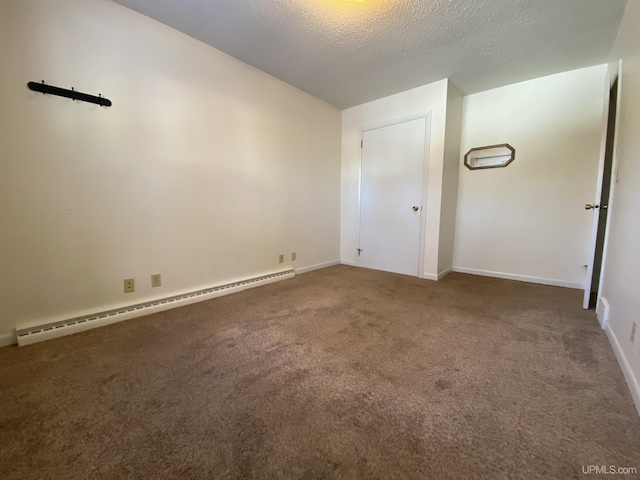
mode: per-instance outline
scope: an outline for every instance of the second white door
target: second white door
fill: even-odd
[[[426,118],[419,118],[363,132],[361,175],[360,213],[359,265],[363,267],[416,276],[420,276],[420,246],[424,173],[425,135]]]

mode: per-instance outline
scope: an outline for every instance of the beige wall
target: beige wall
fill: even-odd
[[[454,269],[459,271],[582,288],[586,274],[585,264],[589,263],[589,242],[591,237],[592,213],[584,211],[584,204],[593,200],[595,194],[603,120],[606,66],[602,65],[541,78],[464,97],[454,263]],[[470,171],[463,164],[462,158],[472,147],[508,143],[516,149],[515,161],[505,168]]]
[[[340,157],[341,111],[172,29],[106,0],[10,0],[0,2],[0,106],[0,295],[0,336],[5,340],[15,327],[52,321],[183,292],[291,266],[306,267],[339,260]],[[44,79],[50,84],[108,96],[115,104],[109,109],[28,91],[25,83]],[[122,279],[136,277],[137,292],[123,295]],[[149,275],[162,272],[163,287],[151,290]],[[286,265],[278,265],[279,253],[286,254]],[[293,250],[299,255],[295,263],[288,261]]]
[[[343,263],[352,264],[356,262],[359,179],[360,157],[360,136],[363,128],[417,114],[430,112],[430,127],[426,213],[426,230],[424,264],[424,273],[427,278],[436,278],[438,271],[438,257],[444,149],[448,80],[437,82],[344,110],[342,118],[342,170],[341,225],[341,259]]]
[[[609,233],[601,289],[610,307],[607,331],[640,413],[640,325],[638,325],[634,343],[630,340],[633,321],[640,323],[640,298],[638,286],[640,278],[640,106],[640,43],[638,39],[638,29],[640,25],[640,2],[628,2],[624,18],[613,51],[613,59],[623,59],[619,87],[620,94],[617,137],[614,165],[618,170],[618,182],[613,185],[612,197],[609,203]]]
[[[438,272],[440,277],[444,274],[450,272],[453,266],[455,229],[457,204],[462,117],[463,94],[455,85],[449,82],[447,96],[444,158],[443,167],[442,194],[442,202],[438,259]]]

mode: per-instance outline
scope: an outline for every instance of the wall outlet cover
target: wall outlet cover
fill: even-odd
[[[284,254],[280,254],[279,257],[279,263],[284,263]]]
[[[124,279],[124,293],[130,293],[135,292],[135,279],[131,278],[132,279]]]
[[[152,274],[151,277],[151,286],[155,288],[156,287],[160,287],[161,285],[161,274],[157,273],[159,274]]]
[[[292,252],[291,255],[291,260],[294,261],[295,261],[297,257],[297,253],[296,252]]]

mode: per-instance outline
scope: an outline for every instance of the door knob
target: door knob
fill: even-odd
[[[585,207],[586,210],[595,210],[600,208],[600,206],[599,205],[591,204],[586,204]]]
[[[419,207],[414,205],[412,208],[413,211],[418,211],[419,209]]]

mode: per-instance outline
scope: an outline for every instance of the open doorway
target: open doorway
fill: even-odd
[[[585,289],[584,308],[595,308],[597,303],[605,244],[611,187],[613,168],[618,91],[618,77],[616,77],[610,87],[609,93],[604,158],[602,172],[599,200],[593,204],[587,204],[585,208],[594,212],[596,227],[594,253],[590,270],[591,276],[587,278]]]

